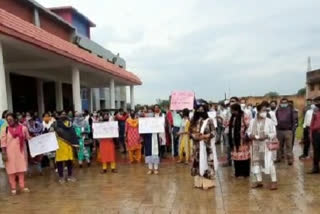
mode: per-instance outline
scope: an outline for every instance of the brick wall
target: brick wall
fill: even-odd
[[[303,96],[292,95],[290,96],[280,96],[276,99],[272,99],[269,97],[246,97],[247,101],[247,103],[250,103],[256,105],[254,104],[259,103],[265,100],[271,102],[269,101],[276,100],[280,103],[280,100],[284,97],[288,98],[288,100],[292,100],[294,102],[295,108],[297,108],[299,111],[299,113],[303,112],[303,110],[305,106],[305,97]]]

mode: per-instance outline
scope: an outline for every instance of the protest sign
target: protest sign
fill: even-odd
[[[186,91],[173,91],[171,95],[170,109],[173,110],[182,110],[186,108],[190,110],[192,110],[194,106],[194,99],[195,97],[194,92]]]
[[[55,132],[51,132],[46,134],[45,134],[35,137],[28,141],[29,142],[29,146],[31,157],[34,157],[38,155],[48,153],[54,151],[55,151],[59,148],[57,138]]]
[[[109,122],[105,122],[97,123],[93,123],[93,138],[95,139],[112,138],[118,138],[119,136],[119,131],[118,122],[116,121],[113,121]]]
[[[139,118],[139,132],[140,134],[153,133],[164,133],[165,131],[164,127],[165,125],[165,121],[164,117],[151,117],[149,118]]]

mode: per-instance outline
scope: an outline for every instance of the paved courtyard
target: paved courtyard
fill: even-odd
[[[277,213],[286,213],[290,214],[301,213],[316,214],[320,213],[320,175],[307,175],[306,173],[311,167],[311,161],[301,162],[296,158],[300,152],[299,146],[295,146],[296,159],[292,168],[283,163],[277,166],[279,182],[279,191],[271,191],[267,189],[251,190],[249,180],[238,180],[233,177],[232,168],[220,168],[217,179],[217,186],[214,190],[204,191],[192,188],[193,181],[190,175],[188,166],[177,164],[171,160],[165,160],[161,165],[159,176],[146,174],[146,168],[143,164],[139,165],[129,165],[123,157],[118,157],[120,162],[118,175],[109,173],[101,175],[97,163],[90,168],[76,169],[77,183],[61,185],[56,182],[56,173],[48,170],[44,176],[33,175],[27,181],[32,193],[15,196],[10,196],[6,177],[4,171],[0,171],[0,213],[24,214],[49,213],[47,214],[74,213],[92,214],[99,213],[126,213],[130,214],[139,213],[179,213],[184,214],[189,213],[196,214],[200,213],[221,214],[233,213],[237,214],[254,213],[264,214]]]

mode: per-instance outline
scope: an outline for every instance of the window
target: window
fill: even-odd
[[[310,86],[310,91],[314,91],[315,89],[314,84],[310,84],[309,88]]]

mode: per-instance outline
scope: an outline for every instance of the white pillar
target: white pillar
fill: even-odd
[[[81,98],[80,83],[80,73],[78,68],[77,67],[73,67],[72,70],[72,83],[73,99],[74,111],[78,112],[82,112]]]
[[[132,84],[130,87],[130,105],[132,110],[135,110],[135,106],[134,91],[134,87]]]
[[[63,90],[62,83],[61,81],[57,81],[56,83],[55,81],[55,89],[56,105],[56,110],[58,111],[62,111],[63,109]]]
[[[124,86],[122,88],[122,95],[125,105],[124,106],[124,110],[127,111],[128,111],[127,106],[127,88],[128,87]]]
[[[94,104],[95,102],[94,106],[95,106],[94,110],[97,111],[101,109],[100,102],[100,90],[99,88],[95,88],[94,90],[93,88],[94,98]]]
[[[6,76],[6,82],[7,96],[8,110],[11,112],[13,112],[13,108],[12,93],[11,82],[10,78],[10,74],[9,72],[5,72]]]
[[[93,89],[92,88],[88,88],[88,93],[89,107],[88,111],[91,113],[92,111],[93,113]]]
[[[8,103],[7,94],[6,79],[4,63],[2,44],[0,40],[0,113],[2,116],[2,112],[6,110],[8,110]]]
[[[41,118],[41,116],[44,112],[45,111],[44,102],[43,85],[43,80],[39,79],[37,79],[37,96],[38,110],[38,114]]]
[[[114,79],[111,79],[110,82],[110,107],[111,109],[115,109],[115,84]]]
[[[38,9],[35,8],[34,11],[34,25],[38,27],[40,27],[40,18]]]

